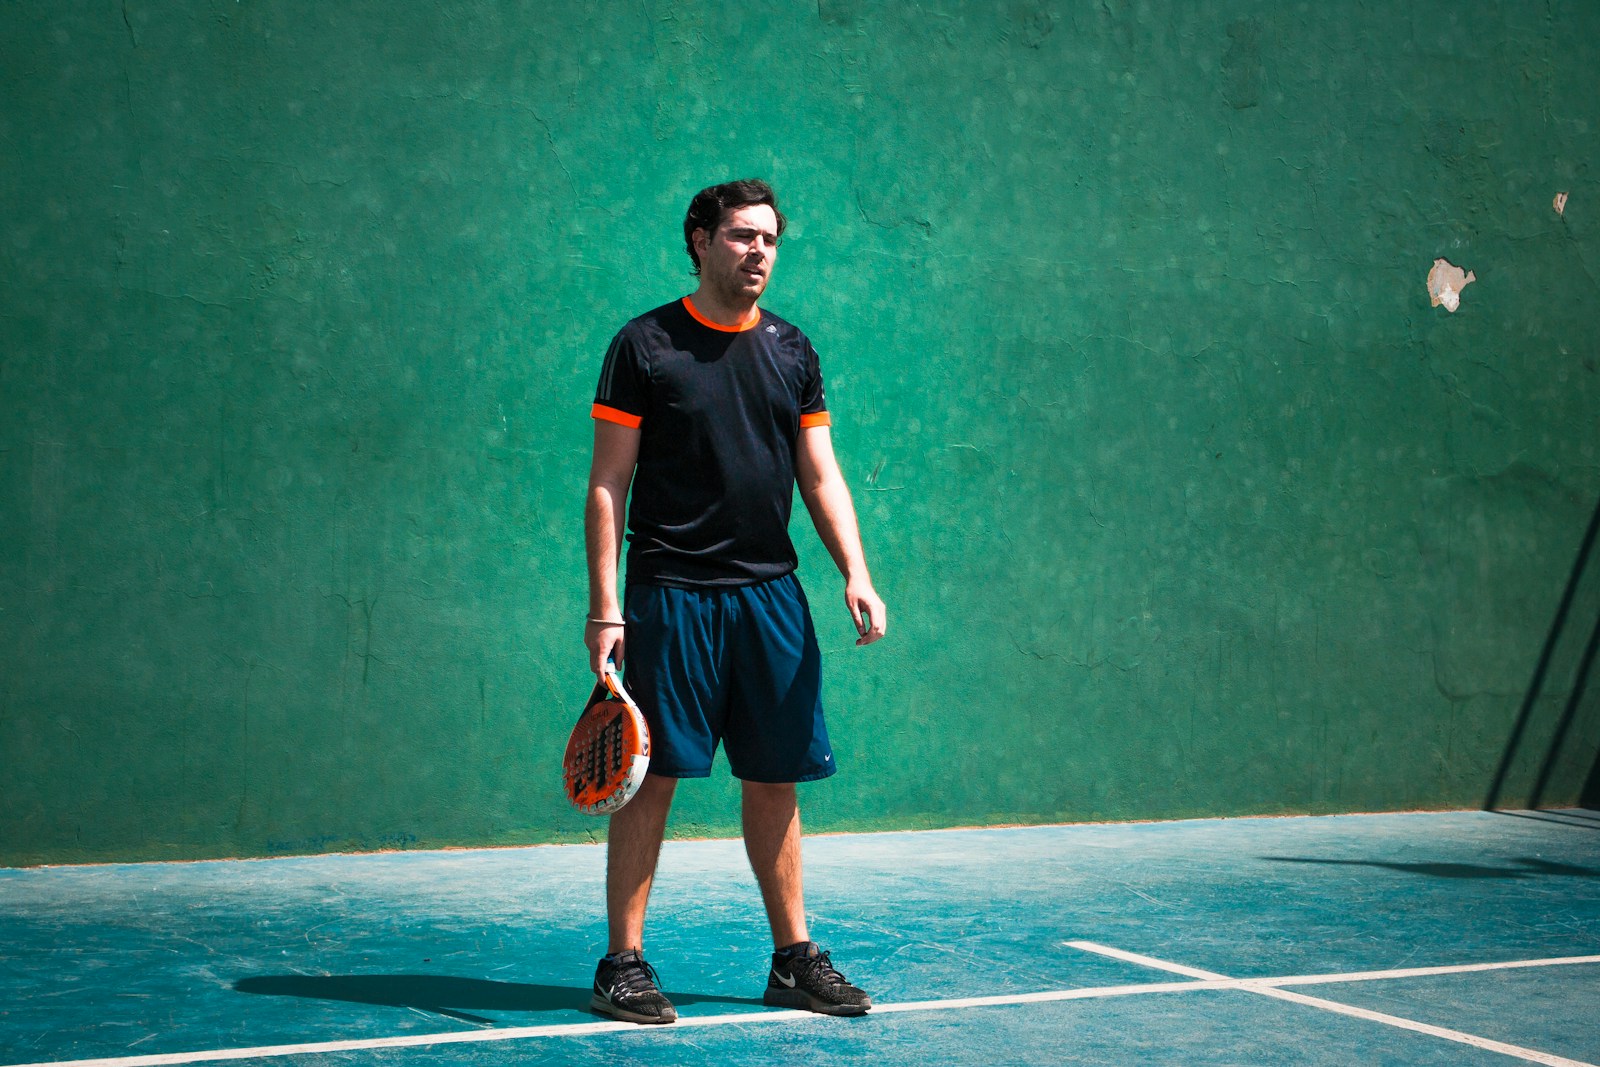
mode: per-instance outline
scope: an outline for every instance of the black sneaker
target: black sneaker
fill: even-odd
[[[646,1024],[673,1023],[677,1017],[675,1009],[657,987],[658,977],[653,967],[645,961],[639,951],[627,950],[609,959],[602,958],[597,967],[590,1006],[592,1010],[625,1021]]]
[[[837,1016],[855,1016],[865,1014],[872,1006],[870,997],[862,990],[849,984],[843,975],[832,966],[829,952],[822,952],[814,942],[804,942],[802,951],[792,955],[774,953],[763,1001],[768,1005],[802,1009]]]

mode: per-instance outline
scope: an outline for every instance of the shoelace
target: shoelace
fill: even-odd
[[[641,992],[648,987],[654,992],[660,986],[659,978],[653,966],[640,958],[623,963],[617,964],[613,976],[614,989],[627,993]]]
[[[812,980],[820,985],[824,984],[832,986],[848,985],[848,981],[831,963],[831,952],[825,951],[814,957],[797,957],[791,964],[791,969],[797,963],[802,963],[811,973]]]

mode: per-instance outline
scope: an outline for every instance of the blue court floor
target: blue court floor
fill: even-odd
[[[643,1028],[601,1020],[585,1011],[594,958],[603,949],[603,848],[578,846],[225,862],[0,870],[0,1065],[84,1062],[125,1065],[231,1062],[294,1065],[856,1062],[878,1064],[1600,1064],[1600,813],[1576,812],[1403,814],[877,834],[807,838],[807,895],[814,935],[879,1005],[865,1019],[834,1019],[763,1008],[767,930],[738,842],[678,842],[665,847],[645,945],[682,1017],[674,1026]]]

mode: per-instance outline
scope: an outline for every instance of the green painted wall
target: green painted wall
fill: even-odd
[[[555,765],[584,681],[581,516],[593,381],[608,337],[627,318],[691,287],[677,226],[692,191],[727,176],[768,175],[795,218],[768,304],[806,327],[824,354],[838,442],[892,624],[887,643],[854,650],[827,556],[804,530],[802,571],[821,616],[840,776],[805,791],[811,829],[1475,806],[1490,788],[1600,490],[1599,189],[1590,165],[1600,147],[1600,9],[1582,2],[1461,4],[715,2],[600,4],[11,1],[0,4],[0,863],[233,855],[583,839],[601,826],[564,808]],[[1600,572],[1585,576],[1500,799],[1519,803],[1546,754],[1600,599]],[[1542,800],[1572,803],[1592,769],[1600,725],[1593,695],[1577,707]],[[735,833],[734,790],[723,776],[682,793],[676,833]],[[1457,313],[1430,306],[1424,279],[1438,256],[1476,273]]]

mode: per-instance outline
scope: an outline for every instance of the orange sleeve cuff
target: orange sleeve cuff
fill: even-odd
[[[800,429],[831,425],[831,415],[826,411],[800,415]]]
[[[611,422],[629,428],[638,429],[642,424],[642,416],[633,415],[626,412],[597,403],[591,408],[591,415],[593,419]]]

